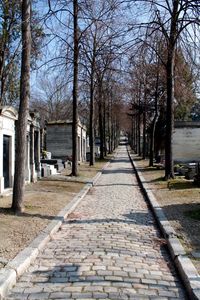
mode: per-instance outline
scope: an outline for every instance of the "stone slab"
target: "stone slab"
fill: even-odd
[[[28,247],[23,250],[11,261],[6,265],[6,269],[14,269],[17,275],[17,277],[21,276],[24,273],[31,263],[32,262],[34,261],[37,256],[39,252],[37,248],[34,248]]]
[[[0,271],[0,300],[4,300],[3,299],[7,293],[9,289],[13,287],[16,283],[16,276],[17,278],[16,272],[12,269],[3,269],[1,270]]]
[[[169,250],[171,255],[173,259],[177,259],[175,258],[180,255],[184,255],[186,254],[184,249],[181,243],[180,242],[177,237],[169,237],[167,240]]]
[[[62,223],[64,219],[63,217],[58,217],[58,219],[56,219],[50,222],[50,224],[48,224],[46,228],[42,230],[42,232],[47,234],[47,235],[49,234],[51,238],[55,233],[56,232],[57,232],[62,224]]]
[[[44,232],[40,233],[30,244],[29,247],[33,248],[37,248],[40,252],[43,249],[46,244],[50,239],[50,235],[48,233],[48,235]]]
[[[199,300],[200,298],[200,277],[196,269],[193,264],[189,258],[185,256],[180,255],[176,257],[175,262],[183,281],[187,289],[189,295],[191,299],[195,300]]]

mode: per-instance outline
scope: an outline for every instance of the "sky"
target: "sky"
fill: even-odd
[[[48,0],[37,0],[35,6],[35,7],[41,17],[41,21],[44,26],[44,31],[47,35],[44,41],[45,46],[41,49],[43,54],[37,63],[38,70],[31,72],[31,82],[32,90],[40,89],[40,85],[41,79],[45,76],[50,80],[63,73],[63,76],[71,76],[71,72],[69,72],[69,66],[67,71],[63,65],[63,61],[67,51],[68,46],[65,42],[67,35],[70,46],[72,46],[72,42],[71,37],[72,29],[71,24],[69,30],[65,25],[68,21],[70,14],[65,11],[61,13],[59,13],[56,17],[50,18],[44,22],[44,17],[48,10]],[[141,32],[141,29],[133,30],[132,27],[137,23],[146,23],[150,16],[152,12],[147,5],[139,1],[137,5],[132,3],[126,8],[122,7],[120,12],[121,16],[118,17],[115,21],[116,26],[126,26],[129,30],[124,37],[124,39],[127,43],[127,55],[128,53],[128,45],[131,48],[135,41],[138,37]],[[161,0],[157,2],[162,5],[167,1]],[[80,19],[79,21],[80,28],[84,24]],[[59,3],[59,1],[51,1],[54,3]],[[161,7],[161,13],[163,13],[163,9]],[[127,62],[126,58],[123,62]],[[57,68],[52,67],[57,65]],[[52,59],[56,57],[56,60]]]

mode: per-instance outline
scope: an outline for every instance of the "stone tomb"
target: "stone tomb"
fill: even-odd
[[[52,158],[61,159],[64,161],[71,160],[72,154],[72,121],[51,121],[53,122],[48,122],[46,125],[46,145],[47,151],[48,151],[52,153]],[[81,162],[86,160],[86,130],[85,126],[82,125],[80,121],[78,123],[78,161]]]
[[[15,122],[17,119],[17,113],[15,109],[11,107],[2,107],[4,108],[0,108],[0,163],[1,161],[0,168],[0,193],[3,193],[4,190],[13,186],[14,172],[15,149]]]
[[[27,146],[26,167],[26,181],[29,182],[36,182],[38,177],[40,177],[41,166],[40,165],[40,133],[39,116],[38,114],[34,112],[30,112],[30,115],[28,119],[27,132]]]
[[[13,187],[14,174],[15,156],[16,123],[18,118],[18,114],[16,110],[12,107],[5,106],[0,108],[0,171],[0,194],[4,193],[9,189]],[[35,182],[40,174],[40,130],[38,121],[38,117],[35,113],[31,113],[28,119],[27,134],[27,143],[26,150],[27,148],[26,163],[25,178],[26,182]]]

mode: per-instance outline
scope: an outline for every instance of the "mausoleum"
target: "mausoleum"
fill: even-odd
[[[48,122],[46,125],[46,150],[52,154],[52,158],[55,158],[64,160],[64,161],[71,158],[72,156],[72,121],[51,121],[53,122]],[[78,161],[81,162],[86,160],[86,128],[79,120],[78,125]]]
[[[12,107],[6,106],[0,108],[0,172],[0,195],[8,189],[13,187],[14,175],[15,162],[15,158],[16,124],[18,117],[18,112]],[[38,115],[35,113],[31,113],[28,119],[27,134],[27,143],[26,147],[27,151],[26,156],[26,165],[25,176],[26,182],[35,182],[40,174],[40,128],[38,120]]]
[[[14,172],[15,150],[15,122],[17,119],[17,112],[14,108],[10,107],[4,107],[0,108],[0,163],[1,161],[0,168],[0,193],[3,193],[4,190],[13,186]]]

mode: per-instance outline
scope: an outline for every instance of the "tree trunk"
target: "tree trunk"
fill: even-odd
[[[146,109],[144,106],[143,117],[143,145],[142,154],[142,158],[145,159],[146,157]]]
[[[156,124],[158,117],[158,115],[156,111],[152,124],[151,132],[150,141],[150,148],[149,161],[149,165],[150,167],[154,165],[153,163],[154,157],[154,152],[155,136],[155,130]]]
[[[138,153],[138,116],[136,110],[135,113],[135,153]]]
[[[173,50],[169,50],[167,65],[167,102],[166,123],[166,129],[165,150],[165,179],[167,180],[171,178],[174,178],[173,161],[172,140],[174,124],[174,52]]]
[[[118,147],[120,139],[120,131],[119,122],[117,121],[117,117],[116,119],[116,147]]]
[[[111,106],[109,102],[108,103],[108,131],[109,139],[109,143],[108,147],[109,145],[108,152],[110,155],[112,151],[111,142]]]
[[[117,122],[117,118],[115,115],[114,120],[114,148],[115,150],[118,145],[119,135],[119,128]]]
[[[107,148],[106,133],[106,104],[105,99],[104,97],[103,110],[103,133],[104,149],[104,156],[108,155],[107,154]]]
[[[113,150],[117,149],[116,148],[116,117],[114,114],[113,119]]]
[[[166,128],[165,151],[165,180],[167,180],[171,178],[174,178],[173,159],[172,139],[173,135],[174,121],[174,79],[175,81],[174,74],[175,54],[175,50],[177,34],[177,26],[178,12],[179,0],[174,0],[173,3],[173,9],[171,19],[171,23],[169,40],[168,45],[167,68],[166,66],[167,80],[167,101],[166,124]]]
[[[158,62],[157,75],[156,79],[155,96],[155,115],[153,119],[151,131],[150,136],[150,146],[149,161],[149,165],[150,167],[153,166],[153,162],[155,154],[154,151],[155,153],[155,131],[156,125],[158,118],[158,95],[159,77],[159,64]]]
[[[9,7],[8,3],[5,3],[5,8],[2,13],[3,17],[2,31],[1,42],[0,61],[0,99],[0,105],[4,105],[3,99],[5,80],[4,74],[4,70],[6,55],[6,51],[8,36],[7,27],[8,29],[8,13]]]
[[[137,154],[137,122],[136,111],[134,114],[134,150]]]
[[[90,152],[90,166],[93,166],[95,162],[94,144],[95,140],[94,135],[94,64],[92,63],[91,73],[90,82],[90,117],[89,134]]]
[[[74,70],[73,79],[73,114],[72,135],[72,171],[71,175],[73,176],[77,176],[78,174],[78,122],[78,113],[77,109],[78,99],[78,61],[79,51],[78,46],[79,42],[78,37],[78,2],[77,0],[73,0],[73,11],[74,31],[74,51],[73,66]]]
[[[109,153],[112,153],[113,151],[113,94],[111,90],[110,104],[109,115],[109,134],[110,138],[109,147]]]
[[[132,117],[131,135],[130,140],[131,147],[134,151],[134,142],[135,128],[134,115]]]
[[[30,91],[30,65],[31,43],[31,30],[30,26],[31,8],[31,0],[22,0],[22,23],[21,27],[22,33],[22,57],[21,68],[20,91],[20,98],[19,113],[18,117],[16,137],[17,137],[16,142],[15,172],[14,179],[14,183],[12,205],[12,210],[16,213],[24,211],[23,205],[25,182],[25,173],[26,151],[26,143],[27,127],[29,107]]]
[[[0,81],[1,81],[1,85],[0,96],[0,105],[6,105],[4,98],[5,89],[5,85],[6,81],[5,83],[6,80],[4,76],[4,74],[2,74]]]
[[[100,143],[100,159],[104,159],[104,141],[103,126],[102,109],[102,105],[101,100],[102,100],[100,95],[99,94],[100,99],[99,100],[99,127]]]
[[[141,150],[140,139],[141,141],[140,136],[140,131],[141,133],[140,126],[141,119],[140,121],[141,118],[140,117],[140,112],[138,109],[138,114],[137,119],[138,117],[137,124],[138,128],[137,129],[137,152],[140,157],[141,155]]]

